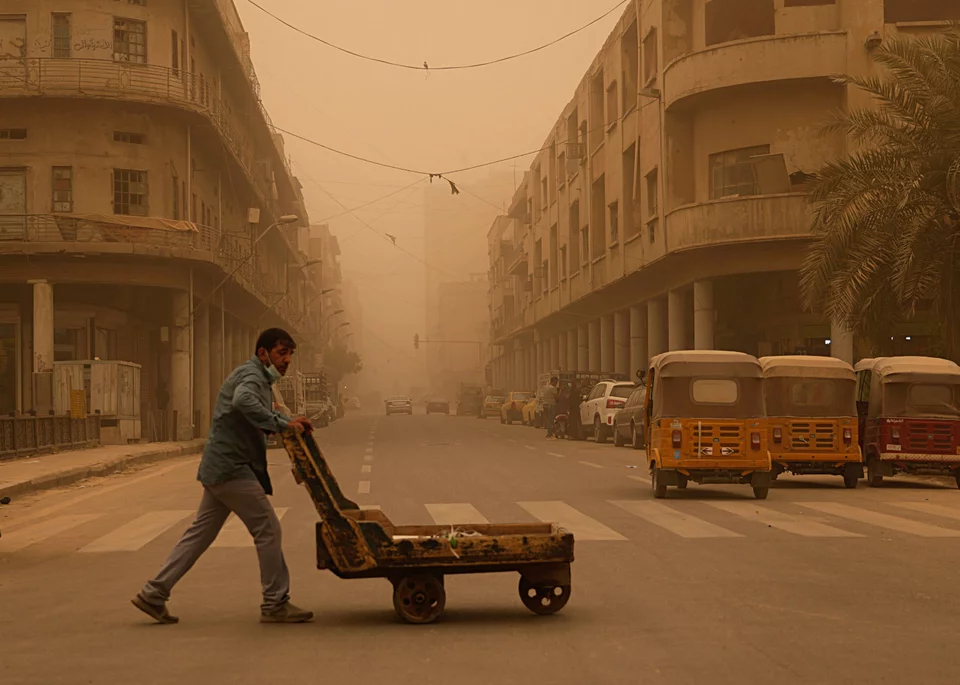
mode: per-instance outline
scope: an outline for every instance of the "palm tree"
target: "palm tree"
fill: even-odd
[[[825,131],[844,134],[859,145],[858,152],[823,166],[812,186],[810,199],[815,208],[812,231],[816,239],[801,270],[801,287],[806,305],[864,337],[878,352],[896,322],[912,318],[919,307],[931,304],[938,326],[939,352],[955,359],[960,351],[960,253],[957,246],[960,235],[960,31],[956,25],[947,31],[923,37],[895,37],[874,52],[874,60],[885,68],[885,76],[836,76],[836,83],[855,86],[873,97],[876,107],[842,113]]]

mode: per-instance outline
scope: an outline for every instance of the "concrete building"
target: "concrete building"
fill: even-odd
[[[141,399],[145,438],[153,418],[176,414],[174,437],[183,439],[206,430],[215,391],[233,366],[252,355],[257,329],[281,324],[307,340],[316,319],[309,314],[313,287],[296,225],[280,225],[282,215],[297,215],[301,226],[308,225],[300,189],[261,101],[248,40],[232,0],[77,0],[73,2],[0,0],[0,412],[48,411],[53,362],[99,358],[134,362],[142,366]]]
[[[849,360],[855,356],[853,337],[846,331],[801,309],[797,274],[809,242],[810,210],[804,196],[806,176],[854,145],[841,135],[819,136],[821,124],[832,110],[869,104],[857,90],[830,80],[837,73],[874,73],[869,51],[895,32],[927,32],[960,15],[956,0],[639,0],[628,7],[552,128],[505,216],[497,219],[488,235],[495,384],[532,388],[538,372],[558,368],[635,373],[656,353],[682,349],[731,349],[759,355],[791,353],[829,354]],[[923,321],[895,332],[903,354],[922,346]]]
[[[489,357],[487,341],[490,324],[487,306],[487,279],[485,274],[473,274],[467,281],[442,283],[439,288],[438,325],[435,335],[428,344],[427,351],[432,363],[431,392],[450,399],[456,398],[460,383],[481,383],[485,381],[485,371]]]

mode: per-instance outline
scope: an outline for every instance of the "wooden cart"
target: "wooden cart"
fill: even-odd
[[[519,596],[525,606],[536,614],[545,615],[556,613],[567,604],[571,590],[570,566],[574,558],[574,539],[572,534],[555,524],[487,524],[444,526],[395,526],[380,510],[361,510],[357,504],[345,498],[313,436],[288,431],[282,440],[292,462],[294,478],[307,489],[321,519],[316,528],[318,568],[330,570],[340,578],[386,578],[392,583],[394,608],[399,616],[409,623],[432,623],[443,613],[445,602],[444,575],[501,572],[519,572]]]

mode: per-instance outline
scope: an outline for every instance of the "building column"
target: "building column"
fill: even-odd
[[[695,281],[693,290],[694,308],[694,349],[699,350],[711,350],[715,348],[715,317],[713,281]]]
[[[172,310],[172,324],[170,334],[171,345],[170,380],[170,408],[176,412],[176,440],[181,441],[190,440],[193,436],[191,409],[191,374],[192,370],[190,355],[190,298],[186,291],[174,291],[171,298]]]
[[[675,290],[671,290],[668,294],[668,347],[670,351],[682,350],[686,348],[686,320],[684,308],[685,300],[683,291]]]
[[[551,365],[551,370],[556,370],[564,367],[562,353],[562,336],[558,334],[554,336],[550,339],[552,364]]]
[[[222,314],[222,309],[210,309],[210,358],[208,374],[209,381],[211,413],[209,417],[212,421],[212,409],[219,390],[225,378],[223,369],[224,365],[226,343],[225,339]]]
[[[846,362],[852,365],[854,358],[854,335],[838,322],[831,322],[831,356]]]
[[[568,371],[578,370],[578,333],[577,329],[572,329],[566,332],[566,357],[565,366]]]
[[[602,344],[601,323],[599,319],[589,322],[589,371],[593,373],[600,373],[602,370],[602,363],[601,348]]]
[[[667,326],[665,305],[662,299],[654,299],[649,301],[647,305],[648,343],[648,354],[651,359],[654,357],[667,351],[667,337],[666,332]]]
[[[225,316],[222,321],[223,338],[222,361],[222,370],[220,382],[221,384],[232,372],[234,368],[233,362],[234,356],[235,335],[234,328],[231,318]]]
[[[578,326],[577,333],[577,371],[584,372],[589,369],[589,326],[586,324]]]
[[[649,359],[647,348],[647,331],[646,308],[642,306],[632,306],[629,313],[630,323],[630,368],[633,375],[640,371],[646,372]]]
[[[211,309],[209,303],[201,306],[196,313],[193,323],[194,344],[193,349],[193,404],[195,412],[199,412],[199,434],[202,438],[207,436],[212,412],[210,372],[211,366]]]
[[[42,281],[31,281],[33,288],[33,355],[32,372],[37,373],[47,371],[52,371],[54,359],[54,313],[53,286],[43,279]]]
[[[611,372],[614,368],[615,345],[614,332],[614,315],[607,315],[600,318],[600,372]]]
[[[544,364],[543,353],[543,345],[542,341],[536,335],[534,339],[535,361],[535,372],[537,376],[543,373]]]
[[[614,316],[614,369],[616,373],[630,375],[630,328],[629,311],[619,311]]]

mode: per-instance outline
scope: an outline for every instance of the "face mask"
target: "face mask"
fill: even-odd
[[[278,381],[283,375],[277,370],[275,366],[272,364],[266,367],[266,371],[269,377],[271,385]]]

